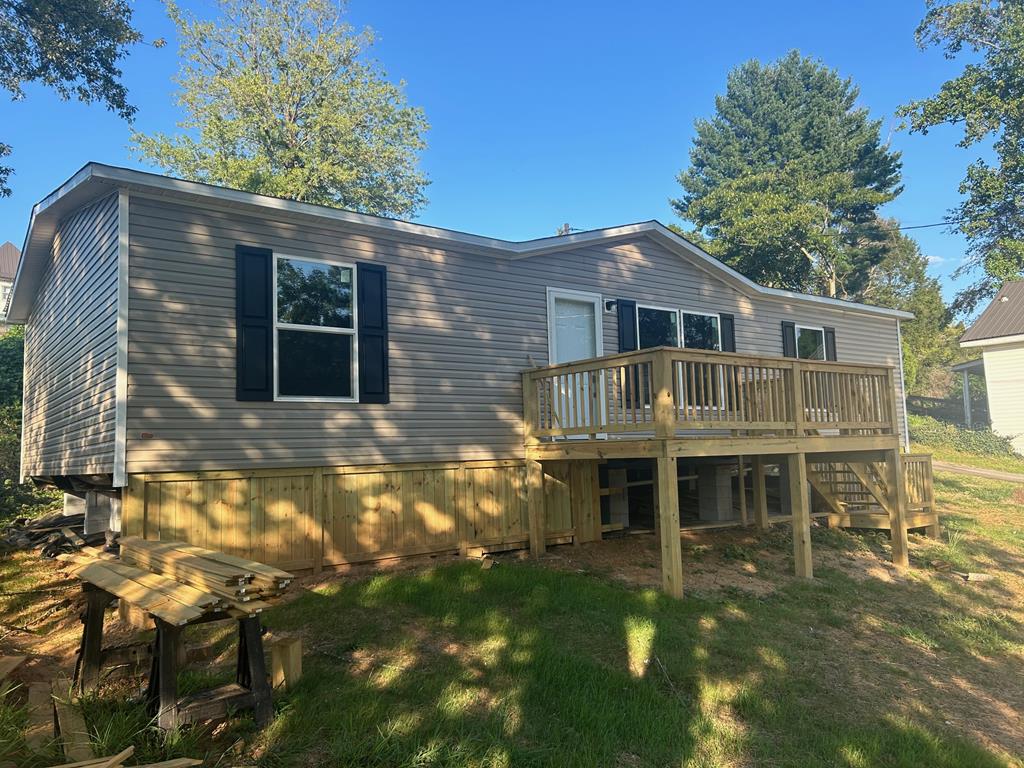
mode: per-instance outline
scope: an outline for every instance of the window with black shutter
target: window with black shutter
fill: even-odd
[[[300,400],[376,403],[389,403],[386,268],[378,264],[351,264],[273,253],[269,250],[240,245],[236,247],[236,314],[237,336],[236,398],[243,401]]]

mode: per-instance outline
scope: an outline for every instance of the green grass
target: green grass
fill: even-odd
[[[282,715],[262,738],[263,765],[565,765],[569,766],[762,764],[802,766],[850,765],[997,766],[1004,761],[946,732],[940,723],[925,724],[874,697],[875,685],[901,686],[919,676],[885,658],[870,661],[866,676],[862,648],[837,648],[820,617],[839,603],[862,624],[889,623],[894,636],[930,636],[929,645],[960,654],[984,654],[1021,648],[1020,628],[1010,620],[986,622],[975,616],[947,618],[920,603],[929,588],[855,582],[837,572],[825,572],[814,585],[794,584],[767,600],[733,595],[723,599],[689,598],[681,604],[651,591],[631,591],[601,580],[522,564],[483,571],[475,564],[457,564],[414,574],[379,576],[363,583],[325,588],[273,613],[274,628],[307,631],[306,678],[282,705]],[[898,589],[909,607],[881,608],[892,601]],[[835,665],[837,652],[848,662]]]

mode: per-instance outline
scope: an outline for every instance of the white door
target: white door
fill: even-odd
[[[571,362],[599,357],[603,354],[602,323],[602,299],[600,295],[568,290],[548,289],[549,360],[551,364]],[[601,424],[592,424],[590,401],[593,396],[601,397],[600,386],[595,391],[588,376],[582,374],[575,377],[563,377],[560,381],[561,396],[552,404],[556,421],[566,428],[586,426],[595,428]]]

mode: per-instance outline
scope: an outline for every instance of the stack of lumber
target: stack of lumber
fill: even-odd
[[[74,576],[143,609],[151,615],[175,626],[182,626],[198,619],[205,614],[223,611],[239,618],[256,614],[270,606],[264,598],[272,599],[280,595],[294,577],[289,573],[265,565],[179,542],[158,542],[129,537],[121,540],[121,558],[93,547],[85,547],[78,553],[66,554],[59,557]]]
[[[128,537],[119,540],[122,559],[153,571],[232,599],[242,601],[278,597],[293,579],[294,575],[267,565],[181,542],[150,541],[137,537]]]

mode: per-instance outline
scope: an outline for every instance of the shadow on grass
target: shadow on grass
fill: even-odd
[[[360,583],[334,584],[273,611],[268,621],[275,629],[303,631],[306,643],[305,678],[279,705],[280,715],[258,744],[261,765],[496,765],[630,766],[635,765],[718,765],[735,761],[799,766],[840,765],[998,766],[1003,760],[947,733],[926,728],[919,708],[882,705],[877,693],[907,680],[900,665],[873,652],[870,631],[854,641],[863,647],[836,648],[829,624],[847,625],[846,616],[829,608],[838,601],[854,603],[865,614],[849,619],[868,627],[884,618],[870,615],[872,598],[860,584],[833,572],[811,585],[796,585],[767,600],[740,596],[716,602],[692,598],[680,603],[653,592],[632,591],[599,579],[526,565],[504,565],[486,572],[474,564],[453,564],[417,574],[378,576]],[[888,594],[888,602],[913,598]]]

